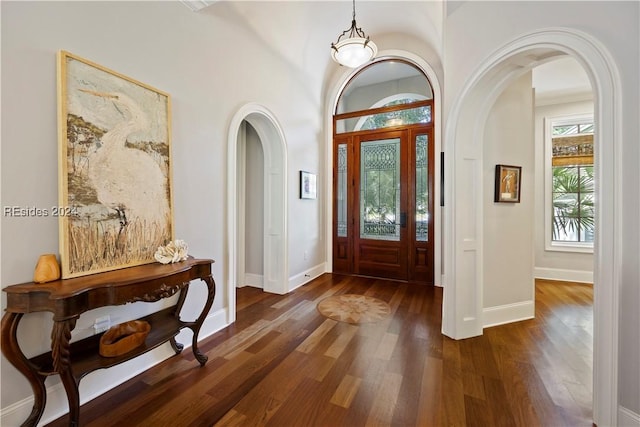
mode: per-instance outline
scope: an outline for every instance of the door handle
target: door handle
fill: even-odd
[[[407,224],[407,216],[406,212],[402,212],[400,215],[400,224],[402,228],[405,228]]]

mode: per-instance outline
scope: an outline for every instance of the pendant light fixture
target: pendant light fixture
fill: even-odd
[[[377,46],[366,35],[362,29],[357,27],[356,23],[355,0],[353,0],[353,15],[351,27],[343,32],[338,38],[336,42],[331,44],[331,53],[333,60],[340,64],[351,68],[355,68],[375,58],[377,51]]]

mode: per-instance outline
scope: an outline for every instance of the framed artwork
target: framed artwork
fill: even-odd
[[[495,176],[495,187],[494,202],[520,203],[521,176],[521,166],[496,165]]]
[[[317,195],[317,178],[315,174],[308,172],[304,171],[300,171],[300,199],[316,199]]]
[[[62,278],[69,278],[153,262],[156,249],[172,240],[174,232],[172,210],[170,119],[171,112],[169,95],[140,82],[65,51],[60,51],[58,55],[59,197],[59,232]]]

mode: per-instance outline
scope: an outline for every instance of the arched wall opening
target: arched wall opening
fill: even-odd
[[[244,154],[243,129],[245,120],[255,129],[261,143],[264,155],[264,221],[263,252],[264,256],[263,287],[264,291],[279,294],[288,293],[287,230],[287,181],[286,177],[287,153],[284,134],[274,115],[266,108],[258,104],[248,104],[239,109],[231,120],[228,136],[227,213],[228,234],[227,238],[228,248],[228,264],[227,305],[229,309],[229,322],[235,321],[235,290],[239,277],[244,276],[245,233],[244,222]]]
[[[619,100],[621,96],[619,75],[609,54],[599,43],[587,35],[573,30],[554,28],[540,31],[520,37],[500,49],[482,64],[469,80],[452,106],[447,125],[444,145],[447,162],[445,181],[445,216],[448,220],[444,231],[445,251],[444,257],[448,281],[444,290],[442,332],[447,336],[458,339],[481,335],[483,328],[483,279],[484,257],[491,255],[483,253],[483,219],[482,199],[491,197],[482,186],[483,129],[491,106],[509,83],[535,66],[561,55],[570,55],[580,62],[589,76],[595,96],[596,141],[607,141],[596,145],[596,233],[594,247],[594,372],[593,418],[597,425],[616,425],[618,402],[618,321],[617,316],[619,280],[614,268],[620,255],[621,232],[620,228],[621,196],[617,183],[620,178],[614,167],[620,159],[621,135]]]
[[[333,214],[333,142],[332,135],[333,123],[332,119],[337,107],[340,96],[353,76],[363,68],[372,64],[368,63],[357,69],[345,69],[328,93],[325,114],[326,143],[325,148],[325,180],[326,198],[324,199],[326,224],[325,233],[326,239],[327,271],[333,271],[332,259],[333,243],[332,222]],[[380,52],[373,63],[392,59],[404,60],[419,69],[429,80],[433,94],[435,109],[439,111],[442,105],[442,95],[440,82],[437,73],[424,59],[413,53],[401,50],[389,49]],[[442,219],[441,208],[438,203],[441,197],[440,183],[436,182],[434,186],[434,199],[436,203],[434,214],[434,280],[436,285],[441,286],[445,283],[442,267]],[[441,115],[437,113],[434,119],[434,148],[437,159],[441,150],[442,132]],[[440,162],[436,160],[434,166],[434,175],[437,181],[441,175],[441,167]]]

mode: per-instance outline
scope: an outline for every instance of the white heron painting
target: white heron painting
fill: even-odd
[[[153,262],[153,256],[158,247],[173,239],[170,146],[170,95],[66,52],[59,53],[60,160],[60,204],[74,215],[60,217],[60,241],[63,278],[73,277]]]

